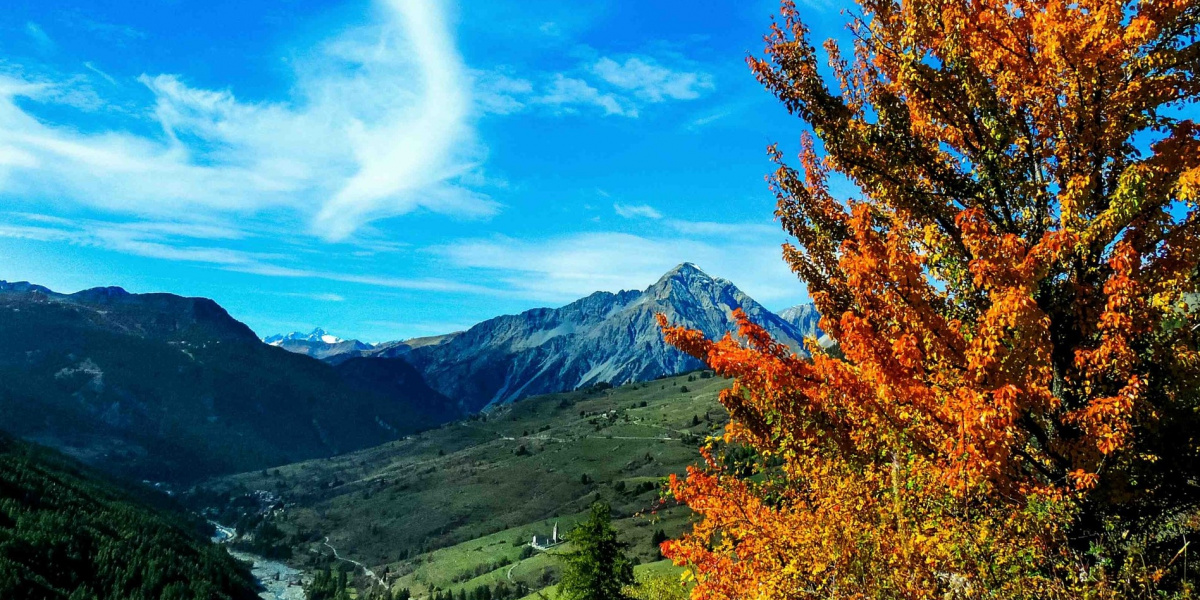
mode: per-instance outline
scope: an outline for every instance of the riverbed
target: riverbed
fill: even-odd
[[[303,584],[303,573],[283,563],[255,555],[227,548],[229,554],[239,560],[252,564],[251,573],[264,589],[259,595],[263,600],[306,600]],[[213,522],[216,532],[213,537],[214,542],[220,544],[227,542],[234,536],[234,530]]]

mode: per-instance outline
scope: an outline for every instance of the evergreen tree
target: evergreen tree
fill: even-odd
[[[621,600],[626,598],[622,588],[634,582],[633,563],[625,553],[626,544],[620,541],[616,531],[611,524],[611,509],[607,504],[597,503],[591,507],[589,518],[571,531],[568,538],[574,547],[573,551],[563,555],[564,565],[562,580],[559,586],[559,597],[563,600]]]

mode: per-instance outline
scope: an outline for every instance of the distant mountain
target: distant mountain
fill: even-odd
[[[355,340],[345,340],[329,334],[321,328],[317,328],[308,333],[294,332],[289,334],[268,336],[261,340],[266,344],[282,348],[294,353],[307,355],[322,360],[326,360],[345,355],[358,355],[372,349],[372,345]]]
[[[794,306],[779,313],[779,317],[790,323],[806,337],[815,337],[822,346],[828,347],[834,343],[819,326],[821,316],[813,303],[807,303]]]
[[[110,470],[135,477],[177,480],[277,465],[372,446],[460,415],[453,403],[428,387],[413,368],[384,359],[360,359],[368,362],[334,366],[265,344],[212,300],[161,294],[131,294],[119,288],[99,288],[65,296],[33,284],[0,282],[0,428],[51,446]]]
[[[459,331],[446,334],[409,339],[398,341],[386,342],[375,345],[372,349],[359,354],[361,356],[372,356],[384,358],[394,358],[403,357],[415,349],[439,345],[448,342],[464,332]],[[343,359],[349,355],[342,357],[336,357],[330,360],[336,362]]]
[[[821,337],[823,334],[818,325],[821,316],[818,312],[814,304],[808,303],[794,306],[778,313],[781,318],[790,323],[806,336]]]
[[[305,333],[298,331],[287,334],[280,334],[264,337],[262,341],[270,345],[278,345],[282,342],[287,341],[304,341],[308,342],[339,343],[343,341],[341,338],[329,334],[323,329],[318,327],[309,333]]]
[[[458,401],[464,410],[473,411],[533,395],[569,390],[602,382],[617,384],[647,380],[702,367],[701,363],[666,344],[654,316],[663,312],[670,321],[696,328],[714,339],[736,329],[731,312],[739,307],[781,341],[799,350],[804,333],[764,308],[727,280],[711,277],[690,263],[683,263],[644,291],[598,292],[558,309],[543,308],[491,319],[462,332],[417,343],[382,345],[376,355],[402,358],[417,368],[431,387]]]

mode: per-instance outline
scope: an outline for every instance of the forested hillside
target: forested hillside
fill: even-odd
[[[248,600],[257,597],[250,574],[221,548],[209,542],[183,514],[154,508],[98,478],[81,466],[55,452],[0,436],[0,598],[7,600],[27,599],[114,600]]]
[[[0,347],[0,429],[54,447],[84,461],[130,477],[175,481],[277,465],[319,456],[328,456],[396,439],[405,433],[441,423],[458,415],[451,402],[429,388],[406,362],[362,360],[352,365],[333,366],[265,344],[212,300],[161,294],[130,294],[118,288],[99,288],[64,296],[34,285],[0,283],[0,328],[6,336]]]

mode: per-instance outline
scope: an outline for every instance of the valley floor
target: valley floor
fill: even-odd
[[[596,388],[532,398],[398,441],[354,453],[209,481],[191,493],[194,500],[211,504],[218,498],[227,514],[241,497],[279,497],[279,505],[261,512],[266,518],[243,515],[242,528],[291,552],[293,565],[311,569],[334,563],[353,564],[361,586],[380,578],[392,589],[407,588],[418,598],[436,590],[472,592],[484,586],[515,599],[537,590],[551,591],[560,571],[554,548],[545,553],[529,546],[534,535],[548,538],[557,523],[559,532],[567,532],[595,500],[611,503],[616,525],[642,569],[674,568],[663,562],[653,541],[655,534],[677,536],[689,526],[689,512],[659,499],[663,479],[698,461],[697,446],[724,426],[726,414],[716,397],[729,383],[700,372],[609,389]]]

